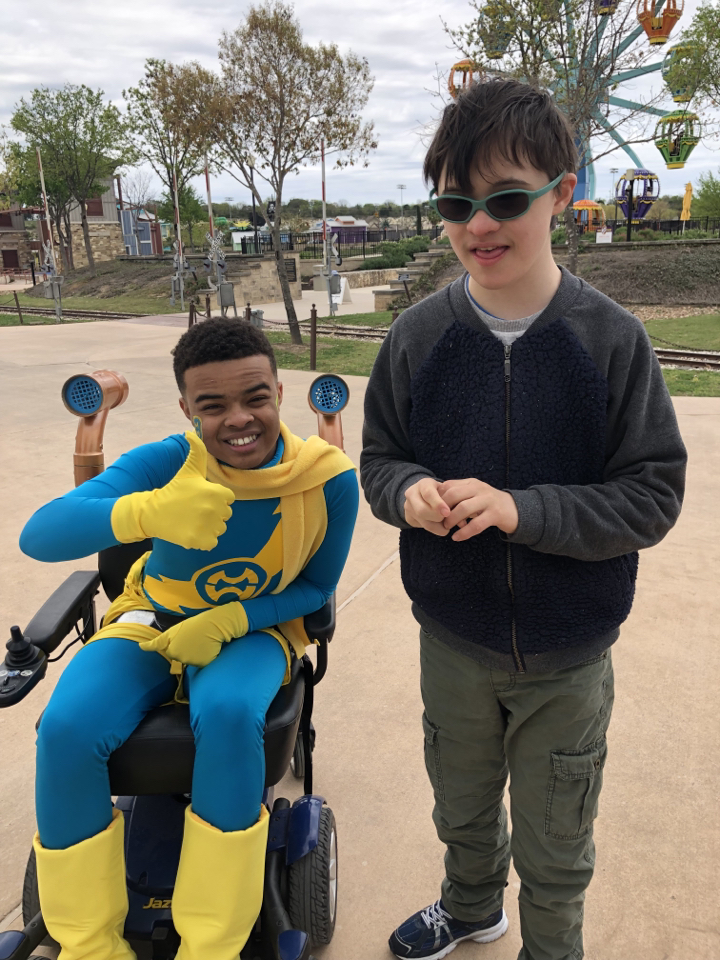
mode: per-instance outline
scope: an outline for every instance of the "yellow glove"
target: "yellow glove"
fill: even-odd
[[[140,644],[142,650],[162,652],[171,659],[200,667],[207,665],[217,656],[223,643],[246,634],[248,627],[248,619],[241,602],[233,601],[197,614],[173,626],[154,639]]]
[[[226,522],[232,515],[231,505],[234,501],[234,495],[227,487],[207,481],[207,449],[193,430],[185,434],[190,446],[189,453],[183,465],[173,479],[163,487],[154,490],[137,492],[120,497],[116,502],[111,513],[111,523],[114,536],[122,543],[136,542],[149,537],[162,539],[188,549],[213,550],[217,545],[218,539],[226,530]]]

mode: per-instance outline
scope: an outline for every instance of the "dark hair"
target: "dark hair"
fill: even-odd
[[[272,347],[264,333],[246,321],[235,318],[216,318],[203,321],[193,326],[183,334],[172,351],[174,373],[180,391],[184,393],[185,385],[184,374],[187,369],[209,363],[238,359],[264,354],[269,360],[273,374],[277,376],[277,365]]]
[[[474,165],[486,178],[494,173],[493,164],[499,159],[518,164],[526,162],[545,173],[552,182],[562,171],[575,173],[578,161],[574,134],[570,123],[547,92],[513,79],[491,79],[472,84],[446,107],[424,162],[423,174],[426,183],[430,182],[437,189],[443,170],[447,181],[464,192],[471,192],[470,174]]]

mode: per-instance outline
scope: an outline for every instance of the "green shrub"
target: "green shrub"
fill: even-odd
[[[709,239],[713,236],[711,232],[699,229],[687,229],[684,233],[674,234],[667,239],[679,240],[686,239]]]
[[[443,245],[450,246],[450,241],[448,235],[443,235],[434,242],[439,245]]]
[[[390,241],[384,242],[379,246],[382,252],[380,256],[365,259],[358,269],[368,270],[373,269],[387,269],[404,267],[407,261],[411,260],[414,254],[420,252],[426,252],[431,244],[428,238],[418,236],[397,241]]]
[[[563,226],[559,226],[551,232],[551,244],[565,244],[567,241],[567,237],[566,228]]]

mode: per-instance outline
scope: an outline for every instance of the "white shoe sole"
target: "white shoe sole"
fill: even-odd
[[[480,943],[489,943],[498,939],[506,933],[509,925],[507,915],[503,909],[502,917],[499,922],[494,926],[475,934],[471,934],[457,939],[436,953],[428,956],[423,960],[441,960],[454,950],[457,945],[464,941],[472,941]],[[400,957],[399,953],[394,955]]]

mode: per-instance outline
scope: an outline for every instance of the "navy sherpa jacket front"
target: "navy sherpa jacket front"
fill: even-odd
[[[375,515],[401,528],[402,579],[420,624],[450,646],[491,667],[536,672],[563,667],[592,658],[613,643],[632,606],[639,549],[657,543],[675,523],[682,502],[686,456],[671,402],[648,337],[638,319],[565,270],[556,296],[523,336],[506,348],[488,329],[467,301],[463,278],[402,314],[383,344],[367,389],[361,479]],[[494,528],[461,543],[409,527],[404,518],[404,491],[424,475],[442,480],[475,477],[512,494],[518,507],[519,527],[510,538]]]

